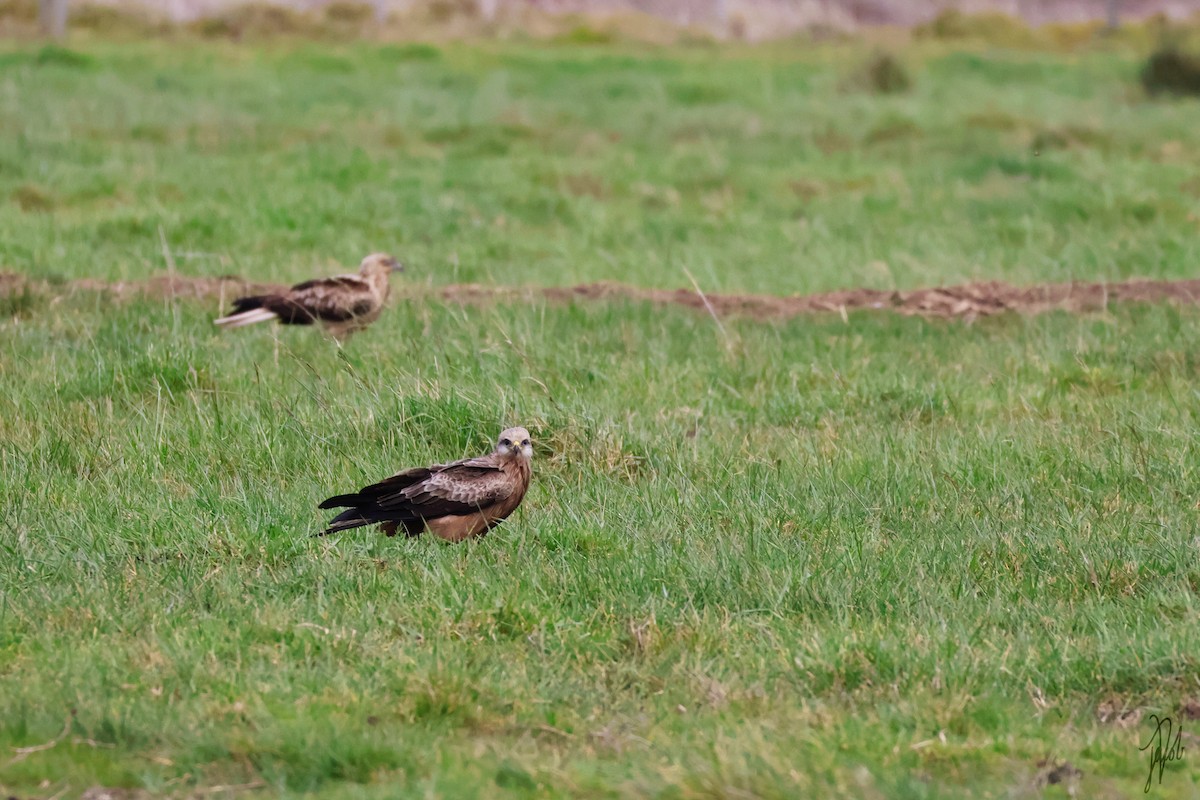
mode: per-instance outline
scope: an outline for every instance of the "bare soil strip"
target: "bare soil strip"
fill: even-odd
[[[687,289],[648,289],[613,283],[596,283],[567,287],[540,287],[514,288],[464,284],[435,288],[431,293],[449,302],[472,304],[507,300],[543,298],[554,302],[581,302],[620,299],[689,307],[707,313],[758,318],[782,318],[815,313],[840,313],[868,309],[934,318],[974,318],[1008,312],[1035,314],[1056,310],[1079,312],[1101,310],[1115,302],[1171,302],[1191,305],[1200,304],[1200,279],[1167,281],[1137,279],[1110,283],[1071,282],[1020,287],[996,281],[902,291],[851,289],[815,294],[786,296],[700,293]],[[24,291],[59,294],[80,291],[103,291],[120,297],[137,296],[229,299],[240,294],[269,292],[283,288],[277,285],[249,282],[239,277],[193,278],[174,275],[153,277],[148,280],[108,283],[87,278],[56,285],[10,272],[0,272],[0,298]],[[397,295],[418,296],[429,293],[424,289],[396,287]]]
[[[1009,312],[1032,314],[1055,310],[1078,312],[1098,310],[1113,302],[1155,302],[1200,303],[1200,280],[1164,281],[1132,280],[1114,283],[1088,283],[1078,282],[1020,287],[996,281],[902,291],[851,289],[808,295],[781,296],[730,294],[703,294],[687,289],[666,290],[637,288],[618,284],[600,283],[569,287],[525,290],[555,300],[585,300],[621,298],[685,306],[722,315],[748,316],[758,318],[783,318],[812,313],[841,313],[858,310],[889,310],[900,314],[939,318],[971,318]],[[472,286],[448,286],[441,293],[450,300],[481,300],[501,294],[506,290]]]

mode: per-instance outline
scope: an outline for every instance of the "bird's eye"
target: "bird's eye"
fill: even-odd
[[[530,444],[530,439],[526,439],[522,441],[522,446],[529,446]]]
[[[504,446],[511,446],[512,442],[510,440],[506,439],[502,439],[501,441],[501,445]]]

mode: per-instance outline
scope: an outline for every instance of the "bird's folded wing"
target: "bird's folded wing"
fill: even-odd
[[[347,507],[372,508],[396,517],[433,519],[442,516],[473,513],[510,497],[517,487],[515,482],[489,455],[441,465],[408,469],[375,484],[365,487],[356,493],[332,497],[322,503],[321,508]]]
[[[375,303],[370,285],[357,276],[347,275],[328,278],[316,279],[295,285],[286,295],[287,302],[303,308],[318,319],[334,322],[346,321],[369,312]]]
[[[346,274],[342,275],[313,279],[296,284],[291,287],[292,292],[301,292],[312,289],[322,287],[327,289],[339,287],[352,290],[357,289],[365,290],[369,288],[364,280],[358,274]]]
[[[429,467],[420,467],[407,469],[381,481],[363,488],[356,492],[330,497],[318,506],[323,509],[341,507],[372,505],[377,505],[386,498],[393,502],[398,498],[402,497],[401,492],[415,483],[426,479],[436,471],[445,468],[445,465],[436,465]]]
[[[474,464],[471,460],[432,474],[428,479],[413,484],[401,492],[410,507],[421,517],[430,519],[442,516],[472,513],[489,507],[511,496],[517,488],[512,476],[491,464]]]

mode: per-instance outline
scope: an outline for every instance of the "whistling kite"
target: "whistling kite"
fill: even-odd
[[[358,273],[311,280],[297,284],[281,293],[238,298],[234,303],[234,313],[214,321],[216,325],[233,328],[271,320],[290,325],[309,325],[319,321],[335,338],[341,340],[371,324],[379,315],[389,292],[388,276],[392,271],[403,271],[403,265],[387,254],[377,253],[363,259]]]
[[[319,504],[322,509],[346,507],[345,511],[333,518],[323,535],[377,523],[388,536],[394,536],[401,528],[407,536],[418,536],[425,528],[440,538],[454,542],[485,534],[511,514],[521,502],[530,482],[532,449],[529,432],[517,426],[503,431],[493,453],[446,464],[408,469],[355,493],[332,497]]]

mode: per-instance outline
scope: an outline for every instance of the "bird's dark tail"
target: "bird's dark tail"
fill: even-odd
[[[238,298],[233,301],[233,313],[240,313],[255,309],[262,308],[268,298],[268,294],[267,295],[251,296]]]
[[[277,312],[265,307],[265,304],[271,299],[270,295],[237,298],[233,303],[233,311],[227,316],[214,320],[215,324],[222,327],[236,328],[260,322],[274,320],[278,318]]]
[[[362,500],[359,495],[350,494],[330,498],[320,504],[319,508],[323,509],[350,506],[333,518],[324,531],[316,535],[325,535],[374,524],[387,523],[403,525],[407,526],[408,520],[396,520],[395,515],[384,512],[380,509],[355,505]]]
[[[370,518],[357,508],[349,508],[339,514],[330,521],[326,529],[314,535],[319,536],[336,533],[380,522],[380,520]],[[323,503],[322,508],[328,507]]]
[[[363,501],[359,493],[350,493],[331,497],[320,503],[318,509],[328,509],[344,507],[352,507]]]
[[[403,516],[397,518],[397,514],[385,512],[381,510],[361,507],[350,507],[340,513],[329,522],[326,529],[313,535],[323,536],[374,524],[383,525],[383,531],[389,536],[394,536],[401,530],[408,536],[416,536],[423,530],[425,522],[420,518]],[[358,495],[344,495],[325,500],[319,508],[329,508],[350,505],[346,500],[356,500]]]

